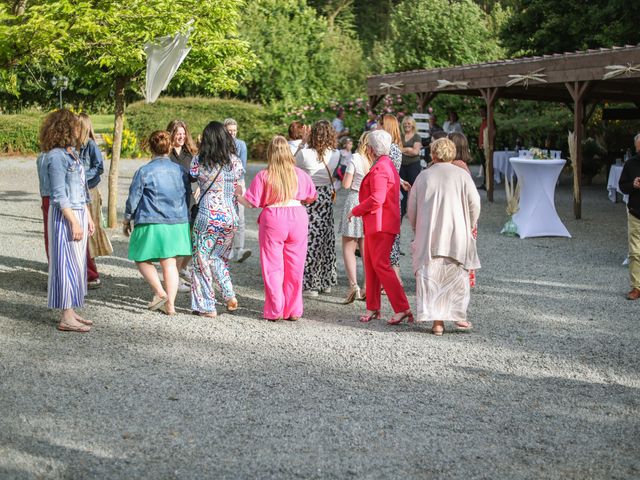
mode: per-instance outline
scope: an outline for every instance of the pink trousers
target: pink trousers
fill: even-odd
[[[274,319],[296,317],[301,317],[303,313],[302,285],[307,248],[308,220],[306,209],[300,205],[289,207],[268,207],[264,209],[259,218],[259,238],[260,258],[265,291],[265,300],[263,314],[265,319]]]

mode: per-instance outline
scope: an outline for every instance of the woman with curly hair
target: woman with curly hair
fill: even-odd
[[[230,277],[228,264],[234,237],[239,221],[235,189],[244,172],[241,161],[236,154],[234,139],[227,131],[222,123],[214,121],[209,123],[202,133],[199,154],[192,160],[190,175],[198,181],[200,193],[198,200],[198,213],[193,224],[193,245],[192,310],[202,316],[217,317],[214,284],[219,286],[228,311],[234,311],[239,307]]]
[[[78,117],[68,110],[62,109],[48,114],[41,127],[39,138],[41,150],[47,154],[39,163],[41,193],[49,193],[49,202],[47,220],[49,263],[48,290],[48,307],[62,310],[58,329],[62,331],[88,332],[93,322],[80,316],[74,309],[83,307],[87,290],[87,271],[86,256],[88,236],[93,235],[95,229],[88,206],[90,199],[83,163],[75,150],[79,147],[80,125]]]
[[[326,119],[317,122],[312,126],[308,142],[308,147],[299,150],[295,157],[297,166],[310,175],[318,194],[317,201],[307,206],[309,225],[307,255],[305,265],[303,286],[305,296],[314,297],[318,296],[319,292],[330,293],[332,286],[337,284],[337,275],[333,210],[336,192],[333,183],[334,179],[332,174],[339,162],[340,155],[336,148],[336,133],[331,124]]]
[[[267,168],[258,173],[243,197],[239,196],[238,201],[248,208],[258,207],[263,209],[258,219],[259,231],[260,259],[265,290],[265,301],[263,311],[264,318],[271,321],[282,319],[295,322],[303,315],[302,285],[307,246],[308,214],[303,205],[315,201],[316,190],[309,175],[295,166],[295,161],[286,139],[279,135],[272,139],[267,151]],[[237,194],[242,196],[242,189],[238,188]]]

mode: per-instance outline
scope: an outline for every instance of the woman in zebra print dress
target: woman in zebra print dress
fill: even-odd
[[[51,192],[48,216],[48,250],[50,255],[48,285],[48,307],[62,310],[58,329],[62,331],[88,332],[93,322],[82,317],[74,309],[84,306],[84,300],[87,290],[87,274],[86,253],[88,236],[93,235],[95,228],[87,205],[90,199],[83,165],[75,149],[78,145],[80,130],[79,119],[69,110],[61,109],[46,116],[40,131],[40,147],[46,153],[45,168],[42,173],[50,185]]]

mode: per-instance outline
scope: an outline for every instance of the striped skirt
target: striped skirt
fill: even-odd
[[[87,289],[87,273],[86,256],[88,229],[86,210],[72,210],[82,226],[84,233],[82,240],[73,242],[71,229],[61,210],[52,205],[49,207],[48,224],[49,272],[48,281],[48,308],[63,309],[80,307],[84,306]]]

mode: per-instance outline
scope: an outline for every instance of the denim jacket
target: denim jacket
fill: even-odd
[[[41,152],[38,156],[36,162],[38,178],[39,178],[39,189],[41,197],[49,197],[51,194],[51,189],[50,182],[48,174],[48,166],[47,155],[45,152]]]
[[[87,143],[80,150],[80,158],[83,163],[88,186],[89,189],[95,188],[100,183],[101,176],[104,171],[103,156],[97,144],[93,139],[89,139]]]
[[[189,175],[185,169],[165,156],[155,158],[137,170],[132,180],[125,209],[125,219],[134,221],[135,225],[144,224],[171,224],[188,223],[189,219],[187,207],[191,191]]]
[[[68,208],[75,209],[83,209],[87,203],[90,203],[90,198],[84,172],[84,168],[74,149],[71,154],[62,148],[54,148],[47,153],[43,163],[46,167],[47,175],[50,187],[50,200],[51,204],[60,209]],[[44,182],[46,185],[46,178]]]

